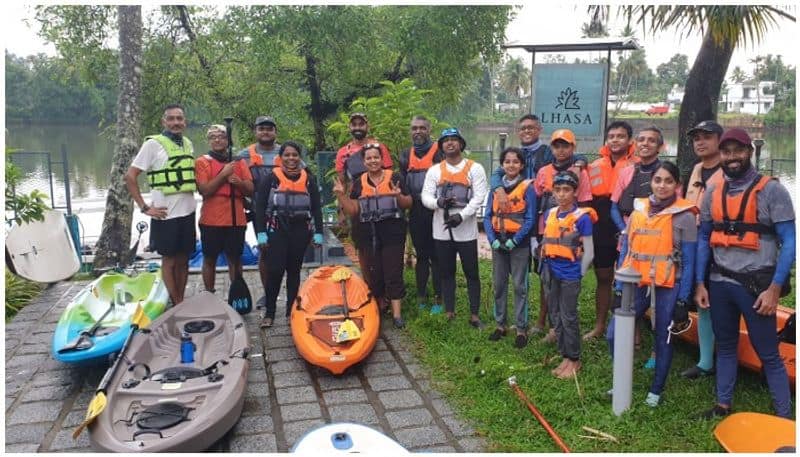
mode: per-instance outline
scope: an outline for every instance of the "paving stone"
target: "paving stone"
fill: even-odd
[[[294,348],[295,346],[293,339],[291,335],[282,335],[278,336],[274,336],[270,337],[267,341],[268,351],[279,348]]]
[[[30,355],[16,355],[10,359],[6,360],[6,370],[13,370],[14,368],[27,367],[36,367],[40,366],[43,362],[49,358],[49,354],[32,354]]]
[[[85,410],[94,396],[96,392],[93,390],[87,390],[85,391],[81,391],[73,402],[72,409],[81,409]]]
[[[436,390],[432,387],[429,379],[420,379],[416,381],[421,392],[423,392],[425,397],[432,400],[442,398],[441,393]]]
[[[274,362],[278,361],[287,360],[298,359],[299,355],[295,348],[276,348],[274,349],[270,349],[266,352],[265,357],[267,362]]]
[[[362,386],[361,381],[356,374],[352,374],[336,377],[329,375],[317,378],[320,388],[323,392],[336,389],[355,388]]]
[[[7,444],[5,448],[5,453],[33,453],[38,452],[40,444],[17,444],[9,445]]]
[[[294,360],[278,361],[269,363],[270,370],[273,374],[280,373],[298,371],[306,371],[306,366],[304,360],[295,359]]]
[[[249,370],[256,370],[258,369],[263,370],[265,369],[265,365],[264,358],[261,356],[256,356],[254,357],[250,357],[249,360]]]
[[[267,373],[262,369],[258,369],[254,370],[250,369],[247,376],[248,383],[264,383],[268,382],[268,378]]]
[[[276,401],[281,405],[294,403],[317,402],[318,398],[312,386],[302,386],[300,387],[291,387],[276,389]]]
[[[79,435],[77,439],[73,439],[72,434],[74,430],[68,429],[61,429],[58,433],[49,447],[49,450],[61,450],[84,447],[90,446],[89,434],[85,431]]]
[[[457,452],[455,448],[451,446],[435,446],[431,447],[427,447],[415,449],[415,453],[453,453]]]
[[[387,410],[402,408],[408,408],[423,405],[423,401],[419,394],[415,391],[409,389],[405,390],[380,392],[378,394],[378,398]]]
[[[28,443],[40,443],[45,434],[51,429],[52,425],[48,423],[39,423],[35,424],[27,424],[6,426],[5,431],[5,440],[6,444]]]
[[[370,404],[349,404],[345,405],[330,406],[328,409],[332,422],[349,422],[361,424],[378,424],[379,422],[378,418],[374,409]]]
[[[21,401],[24,402],[28,402],[46,400],[62,400],[70,396],[75,389],[75,386],[69,385],[65,386],[46,386],[30,389],[22,396]]]
[[[406,368],[414,379],[427,379],[429,376],[428,371],[421,364],[415,363],[409,363],[411,364],[406,364]]]
[[[266,434],[250,435],[242,435],[230,437],[229,445],[230,452],[237,453],[253,452],[264,453],[278,453],[276,437],[273,433],[264,433]]]
[[[266,433],[274,433],[274,427],[272,417],[268,415],[260,415],[256,416],[243,417],[233,426],[233,435],[255,434]]]
[[[24,403],[17,406],[7,421],[7,424],[15,424],[43,422],[52,422],[57,418],[61,411],[62,403],[57,401],[39,401],[41,402]]]
[[[394,355],[388,350],[382,351],[376,351],[374,349],[367,359],[367,362],[382,362],[395,361]]]
[[[378,392],[392,390],[409,389],[413,387],[407,378],[400,376],[384,376],[380,377],[367,378],[372,390]]]
[[[484,452],[486,446],[486,442],[482,438],[476,437],[469,437],[467,438],[463,438],[458,441],[464,452],[476,453],[480,452]]]
[[[284,426],[284,435],[288,448],[291,448],[298,439],[315,428],[325,424],[325,422],[321,419],[316,419],[312,420],[308,420],[285,423]]]
[[[327,405],[331,405],[351,403],[359,403],[367,401],[367,393],[362,389],[347,389],[345,390],[335,390],[323,392],[323,399]]]
[[[447,439],[444,432],[437,426],[426,426],[399,430],[394,432],[398,442],[405,447],[410,448],[416,448],[420,447],[446,443]]]
[[[441,418],[442,419],[455,437],[475,436],[475,430],[467,424],[461,421],[455,416],[446,416]]]
[[[245,394],[247,396],[269,396],[269,385],[266,383],[248,383]]]
[[[386,344],[382,339],[378,339],[373,350],[377,351],[381,351],[388,350],[388,346]]]
[[[445,400],[440,398],[441,399],[435,399],[431,401],[432,404],[437,413],[438,413],[442,416],[447,416],[454,415],[454,412],[446,402]]]
[[[23,344],[17,347],[15,355],[26,355],[45,354],[49,353],[50,349],[47,345],[43,344]]]
[[[269,414],[271,410],[271,404],[268,397],[246,396],[244,400],[242,415],[243,417],[257,415]]]
[[[322,417],[321,409],[318,403],[302,403],[298,404],[294,404],[281,406],[281,416],[285,423],[286,422],[308,419],[312,419]]]
[[[267,328],[264,332],[267,338],[267,342],[271,338],[279,336],[291,335],[291,330],[289,326],[284,323],[285,321],[281,322],[281,317],[277,316],[274,322],[273,327]]]
[[[86,411],[82,410],[77,410],[75,411],[71,411],[64,419],[60,425],[64,428],[73,428],[80,424],[84,419],[86,415]]]
[[[6,372],[5,381],[7,386],[10,383],[15,383],[21,385],[26,381],[32,378],[37,371],[39,367],[18,367],[14,369],[10,369],[6,366]]]
[[[75,384],[75,385],[79,384],[81,378],[79,370],[59,370],[54,372],[38,372],[33,378],[33,386],[37,387],[57,385],[66,386]]]
[[[311,378],[305,370],[301,372],[294,372],[280,373],[273,375],[273,384],[276,388],[280,388],[294,386],[309,386],[312,382]]]
[[[364,366],[363,371],[364,375],[368,378],[376,376],[394,374],[402,374],[402,370],[399,364],[395,360],[390,362],[384,362],[368,363]]]
[[[70,365],[66,363],[61,362],[52,358],[48,358],[40,364],[38,368],[43,371],[69,370],[73,370],[75,368]]]
[[[408,364],[411,363],[416,363],[417,361],[416,357],[411,352],[403,350],[397,351],[397,355],[400,359]]]
[[[425,425],[429,425],[433,423],[433,416],[426,408],[417,408],[417,409],[397,411],[391,411],[384,413],[389,425],[393,429],[399,429],[411,427],[416,427]]]

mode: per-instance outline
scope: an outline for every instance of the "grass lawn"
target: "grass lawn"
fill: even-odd
[[[611,400],[605,393],[612,385],[612,364],[605,339],[597,339],[582,346],[582,368],[577,381],[556,379],[549,371],[561,362],[555,345],[542,343],[539,336],[532,336],[526,349],[518,350],[513,345],[513,332],[497,343],[488,341],[488,335],[493,331],[491,261],[482,260],[480,265],[481,283],[481,319],[488,325],[480,332],[466,324],[469,317],[465,280],[460,276],[457,283],[457,317],[449,323],[443,315],[433,316],[417,311],[413,269],[406,269],[407,298],[404,304],[404,316],[408,321],[407,331],[415,342],[417,355],[430,369],[433,384],[489,443],[489,450],[495,452],[560,452],[544,429],[509,387],[506,379],[515,374],[519,386],[571,449],[580,452],[723,452],[712,433],[717,421],[694,420],[689,416],[714,406],[714,377],[707,377],[692,381],[680,377],[679,372],[697,362],[697,348],[679,341],[676,346],[672,365],[660,406],[654,409],[643,404],[654,372],[643,368],[652,346],[652,331],[643,331],[642,349],[635,354],[632,408],[618,418],[611,412]],[[772,413],[770,395],[758,374],[742,369],[739,374],[734,401],[734,410]],[[590,329],[594,322],[594,275],[591,271],[584,280],[579,305],[582,333]],[[619,443],[579,437],[587,434],[581,426],[587,426],[615,436]],[[538,276],[531,288],[536,304],[529,312],[529,322],[535,322],[538,312]],[[794,293],[781,301],[794,307]]]

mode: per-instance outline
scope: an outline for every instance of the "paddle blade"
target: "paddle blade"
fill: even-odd
[[[346,267],[341,267],[334,272],[331,276],[331,280],[335,282],[345,281],[350,278],[352,273],[350,269]]]
[[[242,276],[238,275],[231,283],[228,296],[228,302],[238,313],[243,315],[252,312],[252,298],[248,287]]]
[[[340,326],[336,336],[336,341],[340,343],[347,341],[350,341],[358,339],[361,337],[361,332],[357,325],[350,319],[346,319]]]
[[[105,408],[107,404],[107,399],[104,392],[100,391],[93,398],[90,402],[88,407],[86,416],[84,420],[74,431],[72,435],[73,439],[76,439],[82,432]]]
[[[145,314],[142,307],[140,303],[138,303],[136,308],[131,319],[131,323],[139,328],[145,328],[149,326],[151,322],[150,318]]]

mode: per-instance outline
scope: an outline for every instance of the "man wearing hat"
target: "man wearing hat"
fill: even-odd
[[[719,145],[723,179],[709,184],[702,199],[695,280],[695,301],[700,308],[710,308],[714,334],[717,340],[716,405],[699,416],[706,418],[730,415],[738,366],[739,318],[744,317],[750,341],[762,364],[762,371],[766,377],[776,415],[790,419],[793,411],[789,381],[784,363],[779,356],[776,329],[776,313],[779,297],[788,291],[789,276],[795,255],[795,215],[788,190],[775,179],[760,175],[751,162],[753,150],[751,137],[743,129],[733,128],[723,133]],[[707,271],[710,271],[707,289],[704,283]]]
[[[472,326],[479,329],[484,327],[479,318],[480,292],[480,281],[478,273],[477,224],[477,215],[488,191],[486,173],[481,165],[462,157],[462,153],[467,143],[456,127],[443,130],[438,142],[438,147],[444,154],[444,160],[437,165],[429,168],[426,174],[421,195],[423,205],[434,211],[433,222],[433,235],[435,248],[439,257],[442,297],[448,319],[453,319],[455,315],[456,263],[456,254],[461,260],[462,270],[467,282],[468,296],[471,316],[469,321]]]
[[[694,166],[685,191],[686,199],[700,207],[703,194],[710,182],[715,182],[722,179],[723,174],[720,163],[719,141],[724,129],[714,120],[706,120],[699,123],[686,133],[692,143],[694,151],[700,161]],[[697,308],[698,342],[700,358],[697,364],[681,372],[681,376],[691,379],[713,375],[714,337],[709,309]]]
[[[350,113],[348,128],[353,139],[340,148],[337,152],[335,163],[335,168],[341,181],[346,183],[345,178],[350,182],[366,170],[361,157],[357,155],[366,144],[378,143],[380,146],[384,169],[391,169],[393,165],[390,153],[387,147],[373,138],[368,136],[369,128],[367,117],[364,113],[358,112]]]

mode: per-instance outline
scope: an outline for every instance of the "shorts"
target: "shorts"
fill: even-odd
[[[200,225],[200,232],[203,255],[205,259],[211,258],[216,259],[220,253],[224,252],[227,258],[235,259],[239,259],[243,252],[243,248],[246,226],[216,226]]]
[[[595,255],[593,259],[593,264],[595,268],[606,268],[615,267],[619,254],[615,245],[595,245],[594,247]]]
[[[190,255],[194,252],[196,240],[195,219],[195,214],[193,211],[191,214],[181,217],[163,220],[152,218],[150,228],[150,244],[151,248],[163,256],[171,257],[180,254]]]

